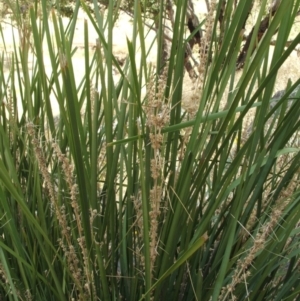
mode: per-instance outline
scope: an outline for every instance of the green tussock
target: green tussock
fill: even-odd
[[[300,80],[287,82],[286,89],[273,97],[279,70],[300,42],[300,34],[290,38],[300,7],[300,0],[281,1],[262,36],[258,35],[260,22],[268,13],[268,1],[264,0],[253,7],[251,1],[212,1],[206,17],[197,21],[190,1],[128,1],[129,8],[121,1],[76,1],[72,2],[68,22],[61,17],[70,2],[53,3],[42,1],[7,1],[5,13],[10,15],[14,26],[12,45],[8,45],[1,20],[0,94],[0,300],[43,300],[47,301],[92,300],[214,301],[223,300],[298,300],[300,295],[299,244],[300,197],[299,182],[300,154],[299,150]],[[123,9],[132,15],[132,36],[127,36],[126,55],[121,61],[114,51],[114,27]],[[242,63],[240,54],[245,42],[243,35],[250,14],[255,15],[257,19]],[[80,47],[74,42],[81,12],[85,13]],[[188,95],[185,79],[190,76],[193,80],[193,89]],[[83,55],[79,66],[75,56],[81,51]],[[154,52],[156,64],[148,63]],[[96,32],[97,41],[91,39],[92,32]],[[275,36],[275,46],[270,45]]]

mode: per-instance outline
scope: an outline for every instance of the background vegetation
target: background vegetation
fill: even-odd
[[[132,37],[127,41],[128,55],[123,65],[113,55],[113,28],[120,9],[119,2],[108,1],[106,11],[100,10],[97,2],[93,1],[92,13],[84,1],[75,1],[69,25],[65,29],[60,15],[44,0],[31,2],[27,10],[21,15],[23,2],[11,2],[14,20],[20,39],[15,39],[9,74],[4,73],[4,59],[7,53],[2,54],[0,73],[0,220],[0,299],[11,300],[288,300],[298,300],[300,295],[299,244],[299,116],[299,81],[289,83],[285,91],[272,99],[278,70],[300,41],[300,33],[289,41],[289,35],[298,15],[300,0],[274,1],[269,8],[267,0],[261,0],[252,34],[244,36],[248,18],[253,7],[252,1],[210,1],[207,17],[200,22],[193,11],[190,1],[162,2],[149,27],[139,0],[132,2],[133,24]],[[72,58],[77,50],[73,43],[79,9],[84,9],[90,22],[84,22],[84,60],[81,74],[74,74]],[[156,30],[157,65],[153,67],[146,62],[150,51],[145,46],[145,38],[150,30]],[[195,81],[194,92],[189,99],[183,99],[183,76],[186,70]],[[92,25],[99,37],[93,55],[89,51],[89,29]],[[48,47],[51,71],[45,69],[44,43]],[[53,115],[52,98],[59,104],[60,116]],[[276,43],[270,56],[271,40],[276,33]],[[118,81],[113,75],[114,67],[122,74]],[[136,58],[136,51],[141,51],[141,59]],[[5,48],[5,38],[1,29],[2,42]]]

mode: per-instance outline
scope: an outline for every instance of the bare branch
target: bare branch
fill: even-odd
[[[207,11],[210,11],[210,4],[209,0],[205,0],[207,9]]]
[[[269,15],[265,16],[265,18],[261,21],[258,32],[257,37],[257,44],[259,43],[269,26],[271,18],[272,17],[274,16],[279,6],[281,0],[274,0],[269,10]],[[241,51],[237,60],[237,68],[239,69],[243,67],[247,54],[254,31],[255,26],[253,26],[253,27],[246,39],[246,41]],[[256,47],[256,45],[255,45],[252,51],[254,51]]]

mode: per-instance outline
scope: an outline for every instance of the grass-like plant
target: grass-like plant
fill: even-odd
[[[28,19],[16,18],[21,39],[15,37],[14,50],[10,55],[10,69],[7,75],[3,66],[8,54],[2,53],[0,68],[0,221],[0,300],[7,300],[203,300],[298,300],[300,295],[299,244],[299,227],[300,209],[299,178],[300,156],[297,138],[300,122],[299,92],[293,94],[293,100],[287,98],[300,82],[289,83],[285,94],[274,105],[270,105],[278,70],[300,41],[300,34],[286,47],[286,43],[300,6],[300,0],[281,1],[259,43],[256,38],[259,25],[257,21],[242,71],[236,71],[237,60],[243,36],[242,32],[253,1],[227,1],[220,32],[217,17],[225,1],[211,1],[210,10],[204,23],[205,33],[199,55],[198,77],[191,99],[183,99],[186,46],[191,36],[187,36],[185,21],[187,1],[177,0],[174,12],[174,29],[168,61],[161,60],[163,48],[163,30],[166,10],[161,8],[155,21],[157,32],[157,63],[154,70],[146,63],[149,52],[144,43],[150,26],[145,27],[139,1],[135,0],[132,38],[128,40],[128,55],[123,67],[113,55],[113,27],[118,11],[113,1],[109,1],[107,15],[100,11],[95,0],[93,16],[84,1],[77,1],[68,27],[64,28],[62,21],[53,10],[49,13],[46,0],[41,0],[29,9]],[[81,74],[74,74],[72,58],[77,49],[73,44],[78,12],[81,6],[86,12],[90,22],[85,22],[83,39],[85,54]],[[99,35],[94,53],[89,51],[89,29],[91,25]],[[261,19],[266,10],[267,0],[261,0],[257,19]],[[43,45],[47,45],[51,68],[46,70]],[[269,54],[271,37],[278,32],[272,58]],[[51,101],[57,102],[60,116],[54,116]],[[114,78],[114,68],[121,74],[120,79]],[[136,59],[136,51],[141,52],[141,59]]]

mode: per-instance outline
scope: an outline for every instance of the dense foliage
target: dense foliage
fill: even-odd
[[[267,0],[261,0],[251,35],[244,37],[245,26],[253,8],[252,1],[210,1],[208,14],[201,24],[196,20],[190,1],[162,1],[150,27],[139,1],[133,1],[133,21],[132,36],[127,42],[127,57],[123,63],[115,57],[113,49],[113,27],[120,12],[117,4],[110,0],[105,11],[99,9],[97,1],[93,1],[93,13],[84,1],[76,1],[72,9],[72,16],[66,28],[56,10],[49,10],[48,0],[33,2],[24,16],[12,10],[17,31],[12,52],[7,51],[1,26],[1,36],[4,48],[0,63],[0,221],[0,299],[11,300],[214,300],[298,300],[300,295],[299,244],[300,193],[299,182],[300,155],[299,148],[299,81],[288,83],[285,91],[272,98],[278,71],[300,41],[300,33],[289,42],[289,34],[295,24],[300,6],[300,0],[276,1],[263,31],[261,25],[268,11]],[[79,9],[85,10],[89,22],[84,22],[82,74],[74,73],[73,55],[78,50],[73,43]],[[184,97],[184,76],[186,69],[194,82],[194,92]],[[94,28],[98,34],[95,50],[90,52],[89,28]],[[151,49],[145,47],[147,33],[153,30],[157,33]],[[158,63],[153,67],[147,61],[149,52],[156,50]],[[59,106],[59,116],[53,115],[53,102]],[[276,33],[276,45],[271,47],[271,40]],[[46,60],[50,60],[50,70],[45,68]],[[173,30],[166,35],[166,25]],[[242,64],[239,57],[244,48]],[[196,57],[194,67],[189,63]],[[274,46],[272,57],[269,51]]]

